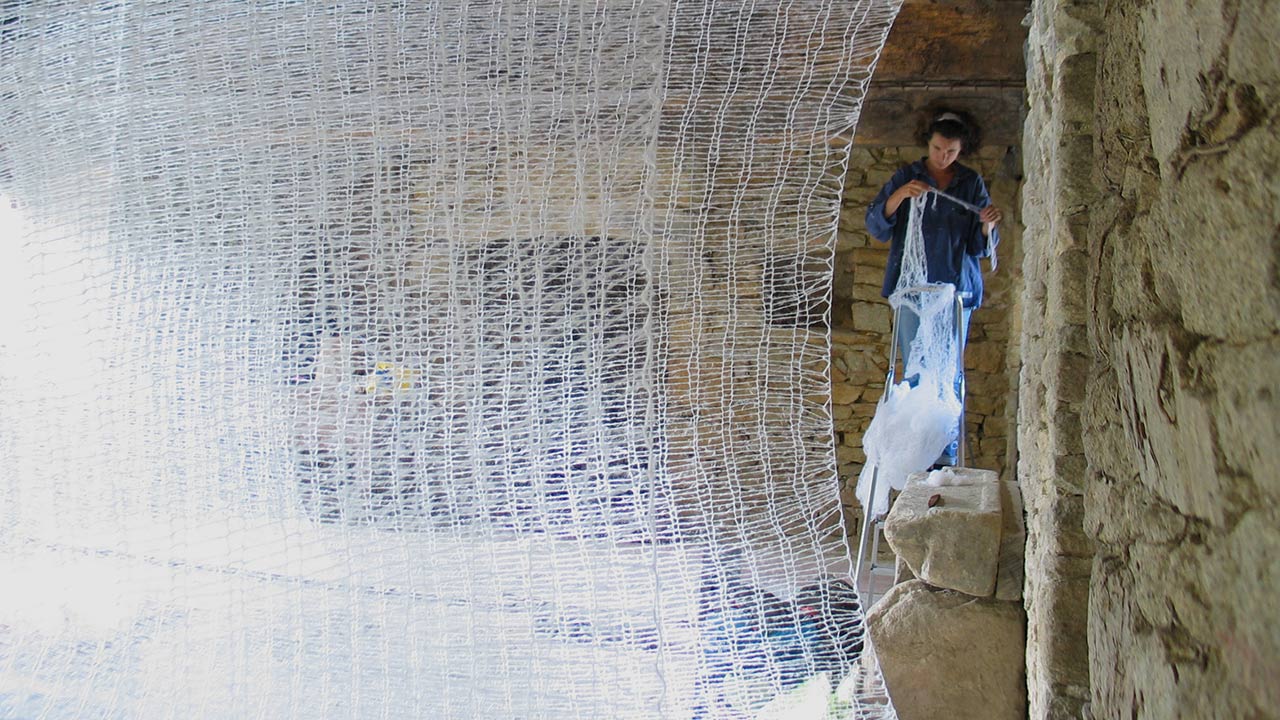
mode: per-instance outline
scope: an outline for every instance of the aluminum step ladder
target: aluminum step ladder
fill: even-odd
[[[864,611],[872,606],[876,598],[875,589],[875,578],[893,578],[895,567],[882,565],[879,561],[880,541],[887,513],[877,516],[868,508],[864,507],[854,575],[855,585]],[[965,292],[956,292],[953,316],[954,340],[959,348],[957,355],[957,393],[960,404],[955,465],[964,466],[966,462],[967,445],[965,420],[966,384],[964,372],[964,357],[966,338],[962,330],[964,303],[972,294]],[[893,316],[888,368],[884,390],[886,394],[898,381],[897,371],[898,339],[901,309],[895,306]],[[873,504],[878,482],[878,467],[873,465],[869,495]],[[935,288],[924,286],[909,290],[919,292],[936,292]],[[904,373],[906,359],[903,357]]]

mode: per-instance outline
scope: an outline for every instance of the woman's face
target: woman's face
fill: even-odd
[[[928,158],[930,166],[936,170],[945,170],[958,159],[963,142],[959,139],[949,139],[935,132],[929,139],[928,148]]]

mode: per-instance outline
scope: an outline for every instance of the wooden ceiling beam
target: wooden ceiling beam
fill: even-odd
[[[865,100],[853,144],[864,146],[912,145],[934,107],[948,106],[972,113],[983,126],[985,142],[990,145],[1017,145],[1020,141],[1025,102],[1024,21],[1030,5],[1026,0],[907,0],[891,30]]]

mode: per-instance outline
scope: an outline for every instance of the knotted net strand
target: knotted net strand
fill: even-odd
[[[817,676],[839,683],[851,718],[887,713],[874,666],[857,675],[861,613],[836,580],[849,572],[837,493],[829,401],[828,301],[846,140],[898,3],[891,0],[765,2],[127,3],[11,2],[0,25],[0,308],[0,702],[0,717],[523,717],[742,717]]]

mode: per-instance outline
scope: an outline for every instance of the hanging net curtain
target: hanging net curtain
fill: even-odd
[[[828,314],[834,238],[847,136],[899,2],[883,0],[768,2],[92,2],[8,2],[0,29],[0,718],[322,717],[509,718],[749,717],[800,689],[843,683],[838,704],[852,718],[885,714],[874,666],[862,658],[861,611],[849,593],[830,419]]]

